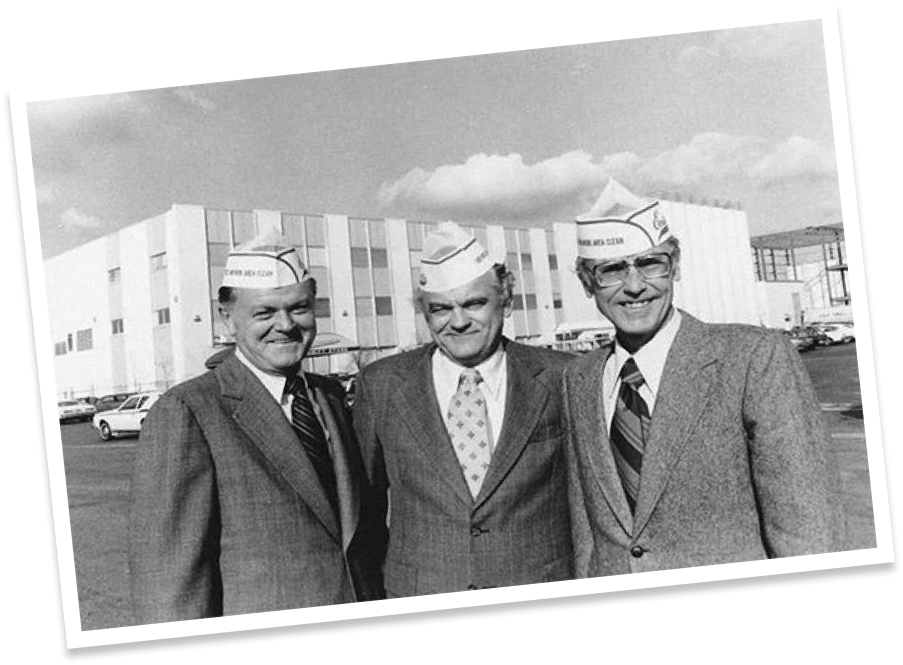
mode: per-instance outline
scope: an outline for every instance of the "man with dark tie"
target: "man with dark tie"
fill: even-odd
[[[219,297],[223,320],[237,347],[207,373],[170,389],[152,408],[142,429],[132,486],[129,561],[136,623],[148,623],[296,608],[375,599],[382,595],[379,569],[385,546],[384,517],[370,498],[362,460],[344,404],[344,391],[336,381],[301,371],[301,363],[317,333],[314,312],[316,284],[295,250],[272,232],[230,252]]]
[[[742,324],[706,324],[672,305],[676,283],[680,277],[680,245],[657,202],[640,199],[612,179],[590,211],[577,219],[578,256],[576,270],[587,294],[616,329],[615,342],[570,364],[564,374],[564,407],[569,434],[569,470],[578,576],[589,577],[820,553],[841,549],[839,521],[830,479],[834,475],[826,456],[827,439],[811,381],[796,351],[779,333]]]
[[[514,343],[503,337],[503,324],[512,307],[513,275],[469,234],[451,222],[440,225],[424,242],[419,289],[414,295],[434,341],[429,345],[375,362],[364,369],[357,385],[354,419],[370,481],[389,501],[389,541],[384,572],[388,598],[571,579],[573,572],[559,388],[561,370],[573,356]]]

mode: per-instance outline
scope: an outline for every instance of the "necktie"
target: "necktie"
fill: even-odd
[[[635,512],[643,455],[650,422],[650,415],[645,400],[639,395],[639,389],[645,381],[633,358],[629,358],[625,363],[620,373],[621,384],[612,422],[610,439],[615,460],[631,512]]]
[[[329,451],[325,433],[314,411],[303,381],[296,377],[291,386],[290,391],[293,398],[291,407],[292,425],[304,450],[315,469],[333,509],[337,511],[338,505],[335,473]]]
[[[451,441],[469,489],[473,497],[477,496],[489,466],[491,455],[489,421],[486,400],[479,386],[483,379],[477,370],[469,368],[463,371],[460,377],[457,391],[450,401],[448,409],[448,428]]]

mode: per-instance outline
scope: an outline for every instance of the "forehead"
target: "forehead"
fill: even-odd
[[[493,297],[497,292],[497,279],[494,273],[490,271],[454,289],[442,292],[423,292],[423,303],[428,304],[460,304],[469,300]]]
[[[313,298],[313,282],[308,280],[299,284],[293,284],[280,287],[259,289],[245,288],[236,287],[234,290],[236,306],[248,308],[259,307],[289,307],[296,304],[300,304]]]

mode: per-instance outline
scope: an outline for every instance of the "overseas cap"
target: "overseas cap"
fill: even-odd
[[[268,230],[250,241],[232,249],[228,256],[222,286],[255,289],[266,289],[298,284],[311,279],[311,275],[301,261],[299,254],[283,237],[273,230]]]
[[[493,267],[494,263],[487,250],[480,244],[478,240],[453,222],[444,222],[439,224],[437,229],[425,238],[420,266],[420,285],[423,290],[431,292],[445,292],[463,285],[487,272]]]
[[[658,201],[649,201],[639,198],[611,178],[597,201],[588,212],[576,218],[577,228],[578,257],[592,259],[607,259],[630,255],[645,251],[672,237],[666,218],[660,209]]]

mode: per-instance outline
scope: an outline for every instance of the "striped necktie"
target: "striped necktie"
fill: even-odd
[[[620,373],[621,383],[611,427],[610,439],[615,460],[631,512],[635,512],[643,456],[650,423],[650,414],[645,401],[638,392],[645,380],[632,357],[625,362]]]
[[[329,452],[326,436],[307,393],[305,383],[300,377],[296,377],[291,383],[290,390],[292,397],[291,411],[293,428],[316,472],[334,510],[338,511],[338,504],[335,472]]]
[[[478,494],[489,466],[491,455],[488,411],[485,397],[479,386],[483,379],[478,370],[468,368],[463,370],[460,376],[458,389],[451,399],[448,408],[448,431],[454,449],[469,489],[474,499]]]

